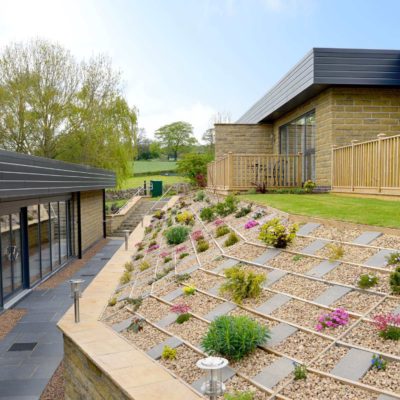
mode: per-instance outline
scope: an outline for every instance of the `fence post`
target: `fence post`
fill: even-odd
[[[382,166],[384,159],[382,152],[382,144],[381,146],[382,141],[386,136],[386,134],[382,133],[381,133],[377,135],[378,139],[378,156],[377,154],[378,160],[377,159],[378,167],[378,190],[379,194],[381,192],[382,178],[382,173],[383,169]]]
[[[351,180],[351,191],[354,192],[354,147],[356,142],[358,142],[358,140],[354,139],[352,140],[351,141],[351,172],[350,170],[351,176],[350,174]]]
[[[298,152],[297,169],[297,186],[301,187],[302,185],[302,164],[303,166],[302,153],[300,152]]]
[[[334,144],[333,146],[332,144],[331,157],[331,190],[333,190],[335,177],[335,172],[336,174],[335,167],[335,161],[334,152],[338,145]]]
[[[233,186],[233,154],[232,152],[228,152],[228,190],[232,190],[231,189]]]

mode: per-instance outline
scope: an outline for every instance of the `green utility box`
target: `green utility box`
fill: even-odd
[[[150,183],[150,189],[151,197],[155,197],[162,196],[163,192],[163,181],[157,181],[151,180]]]

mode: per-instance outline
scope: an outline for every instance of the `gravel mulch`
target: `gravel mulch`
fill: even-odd
[[[394,312],[395,309],[399,306],[400,302],[400,297],[397,299],[386,299],[371,312],[367,317],[371,318],[376,315],[381,314],[385,314]]]
[[[168,326],[168,331],[178,336],[194,345],[199,345],[202,339],[205,335],[208,330],[208,324],[192,316],[189,320],[181,324],[174,323]]]
[[[195,271],[191,276],[189,280],[184,283],[186,283],[197,288],[201,290],[205,290],[206,291],[218,285],[218,284],[222,284],[225,280],[224,278],[209,274],[203,271]]]
[[[356,263],[361,263],[365,260],[369,258],[379,251],[376,249],[350,245],[342,244],[341,246],[344,251],[344,255],[339,259],[344,261]],[[328,244],[316,253],[316,255],[329,259],[332,255],[332,245]],[[334,246],[339,246],[340,244],[335,243]]]
[[[270,288],[274,290],[279,291],[300,297],[307,300],[313,300],[317,297],[322,293],[327,290],[329,286],[327,284],[313,280],[297,276],[291,275],[286,275],[280,279],[274,284]]]
[[[253,260],[258,257],[266,251],[266,248],[264,248],[245,243],[242,243],[238,246],[233,246],[229,251],[229,255],[241,258],[245,258],[247,260]],[[224,249],[228,249],[230,248],[226,248]]]
[[[269,329],[271,329],[279,324],[279,322],[270,319],[264,318],[260,316],[248,311],[238,307],[238,308],[235,309],[229,312],[228,315],[237,316],[246,316],[256,321],[262,325],[266,326]]]
[[[242,391],[247,391],[252,392],[253,396],[252,400],[266,400],[271,396],[267,393],[262,391],[256,387],[252,385],[244,379],[236,375],[235,376],[226,382],[225,381],[226,389],[226,393],[233,394],[237,391],[244,392]],[[221,395],[217,400],[222,400],[225,398]]]
[[[138,310],[138,313],[142,315],[151,321],[158,321],[167,315],[170,311],[170,307],[167,305],[151,297],[144,299],[141,305]]]
[[[204,269],[209,270],[213,270],[223,263],[227,260],[227,258],[222,256],[223,255],[219,255],[212,260],[206,263],[204,263],[200,266]]]
[[[252,353],[246,356],[239,361],[231,361],[230,366],[237,371],[242,373],[250,378],[253,377],[263,370],[267,366],[273,363],[278,357],[263,350],[259,348]]]
[[[378,370],[375,368],[371,369],[362,377],[361,382],[372,386],[376,386],[382,389],[389,390],[394,392],[400,395],[400,362],[396,361],[389,361],[387,365],[386,370]]]
[[[110,315],[107,319],[103,319],[105,323],[110,326],[125,320],[133,316],[132,313],[125,308],[123,302],[121,305],[123,307],[119,310],[115,307],[117,306],[107,308],[114,308],[115,313]]]
[[[101,317],[101,320],[106,321],[108,322],[109,318],[114,316],[115,314],[119,314],[120,310],[122,310],[124,306],[124,304],[123,302],[119,302],[114,306],[107,306],[104,311]]]
[[[173,304],[186,304],[190,306],[192,311],[196,314],[200,316],[204,316],[205,315],[219,305],[223,303],[223,301],[217,299],[199,292],[195,292],[195,294],[186,296],[184,295],[180,296],[174,300]]]
[[[327,339],[302,331],[298,331],[289,337],[284,341],[273,348],[277,351],[306,363],[310,361],[319,353],[326,347],[329,345],[330,341]]]
[[[320,225],[320,226],[311,232],[310,235],[311,236],[338,241],[350,242],[352,241],[363,233],[362,229],[354,228],[345,228],[341,227],[329,226]]]
[[[46,386],[40,397],[40,400],[64,400],[65,396],[64,383],[65,385],[64,374],[64,369],[63,362],[61,362],[52,376],[50,380]]]
[[[196,363],[202,356],[194,351],[189,347],[185,345],[182,345],[176,348],[177,352],[176,359],[172,360],[165,360],[161,358],[158,362],[181,378],[185,381],[190,384],[194,382],[200,378],[204,372],[201,371],[196,365]]]
[[[316,369],[320,370],[324,372],[330,373],[331,371],[342,358],[348,353],[349,349],[343,346],[335,345],[325,353],[317,360],[312,363],[311,366]],[[315,357],[318,353],[316,351]]]
[[[315,266],[321,263],[321,260],[316,259],[311,257],[300,255],[295,255],[283,252],[278,255],[267,262],[267,265],[277,268],[292,272],[300,273],[304,273],[310,270]]]
[[[292,243],[287,246],[287,249],[293,251],[297,251],[301,252],[302,250],[313,242],[315,241],[315,239],[302,237],[296,237]]]
[[[159,297],[162,297],[173,291],[179,287],[181,286],[181,285],[175,282],[175,276],[172,277],[164,280],[157,281],[153,286],[153,291],[152,293]]]
[[[23,316],[27,313],[27,309],[16,308],[14,309],[10,309],[6,310],[1,314],[0,315],[0,340],[2,340],[17,324]]]
[[[336,308],[344,308],[349,311],[351,311],[362,314],[368,311],[372,306],[380,301],[382,297],[381,296],[359,291],[354,290],[343,296],[330,306]]]
[[[363,400],[375,400],[378,396],[370,392],[341,382],[331,378],[325,377],[310,373],[307,374],[307,379],[294,381],[281,391],[282,394],[294,400]]]
[[[382,247],[400,250],[400,236],[385,234],[383,234],[372,242],[370,244],[374,246]]]
[[[144,351],[147,351],[156,345],[165,341],[169,336],[147,323],[144,323],[143,330],[137,333],[130,330],[126,330],[121,333],[126,339],[132,342],[135,346]]]

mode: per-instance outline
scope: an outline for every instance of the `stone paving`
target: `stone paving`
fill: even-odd
[[[25,297],[16,307],[27,309],[27,313],[0,343],[0,400],[37,400],[63,358],[63,342],[62,335],[56,325],[59,320],[71,305],[69,282],[65,281],[54,289],[34,290]],[[88,285],[94,277],[104,266],[122,243],[122,239],[111,240],[72,277],[85,279],[84,288]],[[34,349],[25,351],[8,351],[14,343],[31,343]]]

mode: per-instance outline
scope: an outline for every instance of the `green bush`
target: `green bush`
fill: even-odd
[[[250,271],[246,271],[239,266],[235,266],[225,270],[224,273],[227,280],[221,287],[220,290],[221,293],[229,292],[236,303],[241,304],[244,299],[249,298],[257,298],[261,294],[262,290],[262,285],[266,280],[266,274],[256,274]]]
[[[393,293],[396,294],[400,294],[400,267],[399,265],[390,275],[389,282]]]
[[[111,297],[113,298],[110,298],[108,302],[108,306],[112,307],[116,305],[117,301],[117,298],[115,297]]]
[[[393,340],[397,341],[400,340],[400,327],[396,326],[389,326],[384,330],[379,333],[379,334],[383,339],[388,340]]]
[[[194,201],[198,202],[196,201],[203,201],[205,198],[205,192],[202,190],[198,190],[196,194],[194,200]]]
[[[252,206],[251,204],[246,207],[242,207],[239,211],[236,212],[235,217],[236,218],[240,218],[245,216],[251,212],[252,210]]]
[[[142,297],[139,297],[135,298],[130,298],[126,299],[126,302],[132,306],[132,310],[133,312],[137,311],[140,307],[143,301],[143,299]]]
[[[166,345],[167,346],[164,346],[162,353],[162,359],[168,360],[172,360],[176,359],[177,351],[176,349],[172,348],[171,347]]]
[[[213,221],[215,218],[215,212],[213,207],[206,207],[201,210],[200,215],[201,220],[209,222]]]
[[[233,393],[228,393],[224,394],[224,400],[253,400],[254,398],[254,394],[250,391],[244,391],[246,392],[240,391],[236,391]]]
[[[311,180],[307,180],[303,185],[304,190],[308,193],[312,193],[314,190],[316,186],[316,183]]]
[[[376,275],[367,274],[363,274],[359,276],[358,284],[357,282],[359,288],[365,289],[370,288],[378,284],[378,277],[374,276]]]
[[[168,256],[166,257],[165,257],[163,261],[164,263],[164,264],[169,262],[172,261],[172,257]]]
[[[387,261],[387,265],[391,265],[395,266],[399,265],[400,267],[400,252],[395,252],[386,257]]]
[[[295,224],[288,228],[281,224],[279,218],[274,218],[262,225],[260,229],[259,239],[269,245],[273,246],[277,248],[284,248],[290,243],[291,243],[296,236],[296,233],[299,227]]]
[[[198,177],[200,176],[207,177],[207,164],[213,159],[212,155],[206,153],[202,154],[194,153],[189,153],[184,155],[182,159],[177,162],[177,171],[181,174],[189,179],[191,183],[197,185],[198,183]]]
[[[224,243],[224,246],[227,247],[231,246],[238,242],[239,240],[238,236],[233,232],[231,232],[228,237]]]
[[[231,214],[237,210],[237,206],[239,202],[239,200],[236,196],[232,195],[228,195],[223,202],[220,202],[215,205],[215,209],[217,214],[223,217],[224,217]]]
[[[139,253],[134,256],[134,260],[136,261],[144,257],[143,254]]]
[[[216,236],[217,238],[225,235],[230,232],[230,229],[225,225],[220,225],[222,226],[218,226],[216,230]]]
[[[132,262],[126,262],[124,266],[125,270],[129,272],[132,272],[134,270],[134,266]]]
[[[182,324],[190,319],[191,315],[190,313],[182,313],[184,314],[179,314],[176,320],[176,323],[181,324]]]
[[[150,269],[150,263],[146,261],[142,261],[140,265],[139,266],[140,271],[142,272],[148,269],[149,267]]]
[[[294,379],[297,380],[302,380],[306,379],[307,375],[307,369],[305,365],[301,364],[295,363],[294,368]]]
[[[184,226],[174,226],[167,229],[164,234],[167,240],[168,244],[174,245],[179,244],[187,240],[190,229],[188,227]]]
[[[200,253],[205,251],[209,249],[209,243],[207,241],[203,240],[199,240],[197,243],[196,250]]]
[[[233,360],[239,360],[256,349],[260,345],[264,343],[270,337],[268,328],[261,325],[254,320],[246,316],[228,316],[224,315],[218,317],[210,324],[208,332],[202,340],[202,346],[206,353],[213,355],[218,354]]]
[[[188,254],[190,253],[182,253],[179,255],[179,259],[182,259],[190,255]]]
[[[125,271],[121,277],[120,280],[120,284],[123,285],[129,283],[131,279],[131,272],[127,271]]]

